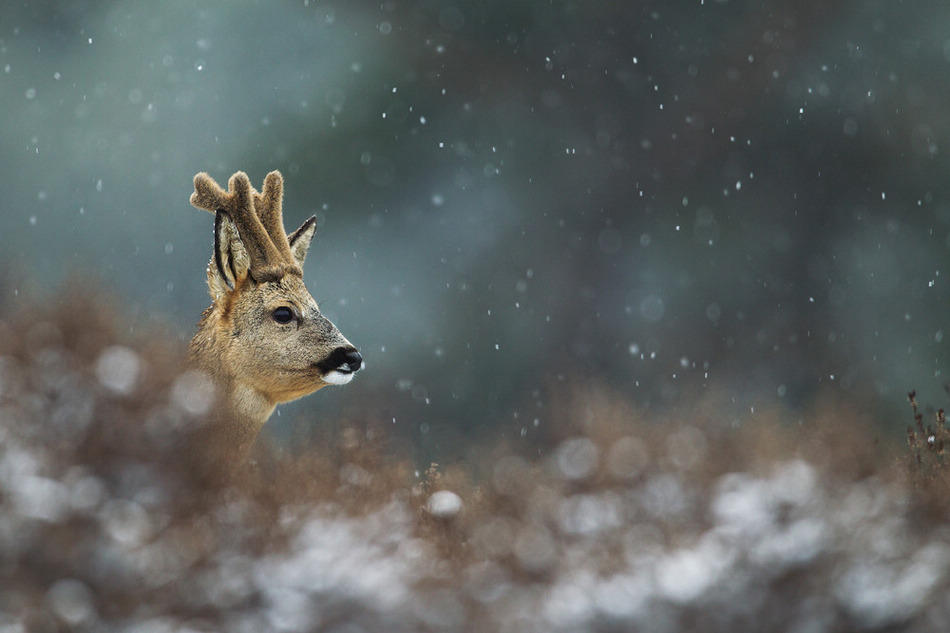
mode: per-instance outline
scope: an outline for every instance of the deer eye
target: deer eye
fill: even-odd
[[[284,324],[290,323],[294,319],[294,315],[290,308],[283,306],[281,306],[274,309],[272,313],[272,317],[277,323]]]

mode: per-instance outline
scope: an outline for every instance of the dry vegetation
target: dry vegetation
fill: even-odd
[[[419,477],[406,457],[394,453],[379,430],[345,421],[333,444],[286,457],[260,446],[254,465],[234,467],[215,436],[213,392],[206,381],[179,366],[181,347],[161,332],[130,333],[119,311],[79,291],[56,305],[32,306],[0,317],[0,631],[680,631],[944,631],[950,619],[950,539],[942,411],[929,427],[920,417],[909,432],[911,448],[904,456],[877,441],[855,404],[823,400],[799,421],[776,409],[737,430],[722,422],[723,401],[714,393],[678,410],[647,415],[606,390],[588,387],[563,396],[550,409],[560,412],[540,457],[497,442],[474,448],[472,463],[434,466]]]

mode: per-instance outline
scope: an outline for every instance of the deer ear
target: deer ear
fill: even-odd
[[[291,252],[298,265],[302,267],[306,258],[312,239],[316,229],[316,217],[313,216],[307,220],[295,231],[288,237]]]
[[[250,265],[249,255],[232,220],[224,210],[218,210],[215,214],[215,238],[213,259],[208,269],[208,281],[210,294],[215,301],[234,290],[238,284],[248,276]]]

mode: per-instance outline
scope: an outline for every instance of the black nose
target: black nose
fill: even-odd
[[[356,349],[351,346],[338,347],[333,350],[329,356],[315,364],[319,369],[325,373],[333,371],[338,371],[346,373],[350,373],[358,371],[362,366],[362,356]]]
[[[349,366],[350,370],[354,372],[359,370],[362,365],[362,357],[360,353],[354,349],[354,350],[347,352],[344,357],[344,363]]]

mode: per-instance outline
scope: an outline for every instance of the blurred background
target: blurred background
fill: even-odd
[[[940,2],[771,1],[607,2],[393,0],[381,2],[212,3],[120,1],[7,3],[0,24],[0,163],[6,187],[1,203],[0,258],[7,302],[35,293],[51,294],[78,275],[108,287],[139,322],[170,322],[186,343],[208,298],[204,272],[212,247],[212,216],[188,205],[194,173],[206,170],[220,182],[242,169],[259,189],[268,170],[280,169],[286,178],[284,216],[289,231],[315,213],[320,224],[304,275],[323,311],[363,353],[368,367],[353,384],[281,407],[268,432],[287,437],[346,416],[374,416],[408,438],[421,453],[455,453],[481,432],[527,437],[542,433],[556,412],[558,391],[600,382],[646,408],[662,408],[713,388],[728,393],[725,421],[740,424],[762,403],[801,409],[819,392],[839,391],[877,413],[887,435],[900,440],[907,422],[906,391],[917,388],[921,401],[944,406],[950,343],[950,185],[950,5]]]

